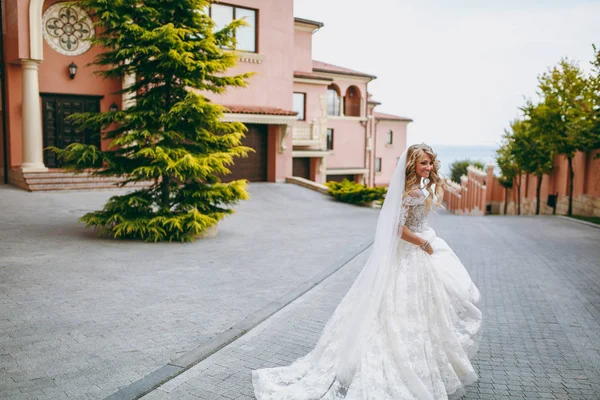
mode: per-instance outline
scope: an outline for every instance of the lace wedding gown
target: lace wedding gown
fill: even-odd
[[[347,332],[344,322],[353,312],[353,303],[361,296],[369,296],[371,293],[360,293],[353,287],[344,298],[327,324],[315,349],[289,366],[252,371],[254,388],[257,400],[368,400],[435,400],[461,397],[464,393],[464,386],[476,382],[477,376],[469,360],[476,352],[482,317],[476,305],[480,295],[464,267],[445,241],[439,238],[427,224],[428,212],[423,192],[416,190],[402,201],[404,226],[431,242],[435,254],[429,255],[417,246],[402,240],[398,240],[398,262],[393,266],[378,305],[375,323],[365,328],[367,337],[356,356],[356,365],[352,377],[344,382],[336,376],[336,364],[345,350],[342,338]]]

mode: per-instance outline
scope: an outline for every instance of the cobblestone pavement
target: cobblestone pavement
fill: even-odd
[[[432,225],[464,262],[483,295],[481,306],[486,321],[480,351],[474,363],[480,376],[478,383],[469,387],[465,399],[515,400],[520,399],[600,399],[600,229],[552,217],[465,217],[441,214],[433,218]],[[363,265],[369,255],[365,252],[315,288],[258,326],[249,333],[144,397],[143,400],[230,399],[253,399],[251,369],[287,365],[313,348],[325,323]]]
[[[293,185],[279,184],[251,184],[252,199],[239,204],[236,214],[220,223],[218,237],[189,244],[171,243],[151,244],[98,239],[77,220],[84,212],[100,208],[107,198],[119,191],[29,193],[0,184],[0,399],[101,399],[142,378],[285,295],[324,270],[341,264],[348,254],[354,254],[371,242],[378,211],[334,202],[325,196]]]

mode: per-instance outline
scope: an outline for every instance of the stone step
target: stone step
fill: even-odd
[[[18,170],[11,170],[12,173],[11,180],[13,184],[23,189],[30,191],[72,190],[102,190],[118,188],[117,184],[123,182],[126,178],[115,176],[99,176],[93,175],[94,170],[85,171],[78,173],[62,169],[52,169],[44,172],[29,172],[23,173]],[[140,181],[142,182],[130,183],[125,187],[132,188],[148,187],[154,182],[150,181]]]
[[[23,173],[23,178],[48,178],[71,177],[93,177],[89,172],[84,172],[78,173],[67,171],[59,171],[53,170],[46,172],[29,172]]]
[[[122,182],[123,180],[122,178],[114,177],[102,177],[80,176],[59,176],[55,177],[34,177],[36,178],[25,177],[25,181],[29,184],[43,184],[66,183],[94,183],[92,182],[101,183],[111,183]]]
[[[80,183],[46,183],[28,184],[28,191],[42,191],[65,190],[98,190],[115,189],[119,187],[114,183],[96,182],[82,182]],[[137,183],[131,183],[126,185],[125,188],[139,188],[148,186],[148,183],[139,182]]]

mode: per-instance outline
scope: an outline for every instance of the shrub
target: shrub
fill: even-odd
[[[362,205],[373,202],[381,202],[384,200],[387,189],[386,187],[368,187],[365,185],[352,182],[346,180],[339,182],[330,181],[325,184],[329,189],[329,194],[337,200],[351,204]]]

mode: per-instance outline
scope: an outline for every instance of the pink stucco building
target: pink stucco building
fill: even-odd
[[[347,178],[372,185],[387,185],[397,159],[406,147],[406,130],[410,119],[377,112],[378,103],[371,98],[367,86],[376,76],[312,59],[312,44],[316,32],[324,27],[322,23],[293,17],[293,0],[235,0],[230,2],[213,4],[209,12],[219,27],[235,18],[245,18],[248,24],[237,33],[239,62],[232,72],[255,71],[248,88],[231,90],[221,96],[212,96],[213,100],[230,108],[224,118],[245,123],[249,129],[244,143],[255,150],[249,158],[237,161],[230,178],[245,178],[251,181],[283,182],[288,176],[297,176],[320,182]],[[93,67],[86,66],[101,49],[88,46],[69,30],[57,32],[52,21],[60,20],[67,9],[81,22],[91,25],[91,21],[84,11],[62,0],[5,0],[2,4],[2,63],[5,72],[2,76],[2,116],[0,150],[0,175],[2,181],[30,190],[69,189],[107,186],[113,183],[80,175],[74,176],[61,169],[60,161],[42,149],[50,145],[61,147],[73,141],[90,141],[90,137],[75,132],[65,117],[73,112],[98,111],[127,107],[131,100],[112,93],[134,80],[134,75],[106,82],[93,74]],[[71,46],[65,46],[60,36],[68,35]],[[101,139],[97,144],[105,148],[109,144]],[[78,66],[74,76],[68,69]]]

